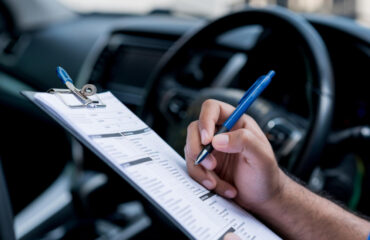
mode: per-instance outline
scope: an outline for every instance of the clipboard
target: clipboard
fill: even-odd
[[[188,176],[186,177],[191,180],[195,187],[202,188],[203,194],[191,198],[200,204],[195,210],[201,209],[200,213],[193,211],[194,215],[203,219],[202,224],[212,230],[216,217],[220,218],[217,213],[211,212],[211,207],[209,207],[207,201],[214,201],[222,207],[229,211],[230,216],[234,218],[231,222],[220,223],[221,227],[204,236],[199,234],[191,228],[191,224],[187,223],[181,221],[179,216],[170,211],[169,207],[164,205],[146,189],[144,189],[141,183],[133,180],[132,176],[128,175],[123,169],[130,166],[132,162],[122,164],[118,166],[99,148],[87,140],[85,136],[66,121],[54,110],[45,106],[36,99],[37,92],[24,91],[20,93],[39,107],[50,116],[64,128],[110,167],[125,180],[136,190],[142,195],[159,211],[190,239],[223,239],[223,236],[229,232],[236,232],[242,239],[281,239],[251,215],[233,203],[205,189]],[[154,134],[154,137],[157,137],[159,143],[165,144],[163,140],[144,123],[146,128],[139,131],[143,134]],[[184,165],[183,159],[172,149],[166,144],[168,149],[173,152],[172,156],[176,154],[175,158],[179,161]],[[243,233],[245,228],[253,233],[245,233],[245,238],[239,235]],[[120,137],[130,137],[130,133],[126,133],[122,132]],[[115,97],[110,92],[101,94],[110,94],[109,96]],[[73,111],[78,111],[78,109],[70,108]],[[141,163],[148,160],[140,159]],[[261,236],[256,236],[258,232]],[[98,111],[99,107],[94,109]],[[200,222],[198,218],[194,218]],[[209,216],[215,216],[214,218]],[[157,150],[161,151],[162,149]]]
[[[180,223],[179,223],[159,205],[144,191],[134,182],[127,176],[115,165],[104,155],[96,148],[88,142],[76,131],[68,124],[57,116],[54,112],[50,111],[41,104],[35,100],[35,95],[38,92],[28,91],[21,91],[20,93],[41,109],[46,113],[54,120],[59,124],[68,132],[91,151],[100,159],[111,168],[145,198],[159,211],[166,217],[183,233],[190,239],[196,239],[186,231]],[[79,108],[83,106],[75,107],[72,106],[71,108]]]

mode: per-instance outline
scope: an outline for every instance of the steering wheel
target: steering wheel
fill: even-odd
[[[302,121],[293,113],[289,113],[277,104],[266,99],[260,98],[255,102],[247,113],[253,116],[269,138],[275,141],[274,151],[280,153],[282,158],[287,157],[285,166],[292,173],[303,180],[307,181],[320,158],[331,124],[334,101],[334,88],[331,64],[325,44],[314,28],[302,17],[280,7],[260,9],[245,9],[218,19],[187,34],[178,40],[166,53],[162,58],[151,78],[144,106],[141,110],[141,117],[170,142],[174,139],[184,139],[185,128],[190,120],[197,118],[201,103],[206,98],[215,98],[235,104],[244,91],[240,90],[230,89],[231,81],[219,80],[219,76],[209,84],[209,89],[202,85],[201,89],[187,85],[186,80],[177,78],[175,73],[187,66],[188,78],[202,79],[202,73],[195,66],[199,65],[199,52],[210,46],[223,34],[237,28],[248,26],[263,26],[263,33],[259,36],[264,36],[268,33],[296,43],[304,53],[304,58],[306,69],[305,92],[301,93],[305,98],[308,109],[307,117]],[[234,56],[230,61],[238,62],[238,58]],[[181,153],[184,145],[177,149]],[[275,140],[282,137],[281,142]],[[239,63],[244,61],[239,57]],[[259,37],[260,42],[264,37]],[[277,77],[280,71],[277,69]],[[285,81],[280,77],[279,81]],[[279,65],[278,61],[275,65]]]

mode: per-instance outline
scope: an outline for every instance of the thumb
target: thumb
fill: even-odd
[[[212,144],[215,149],[221,152],[230,153],[239,153],[247,149],[252,151],[258,147],[259,140],[250,130],[246,129],[239,129],[234,131],[215,135],[212,140]]]

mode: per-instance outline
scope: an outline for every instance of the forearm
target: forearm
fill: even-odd
[[[269,224],[286,239],[357,239],[366,240],[370,231],[370,223],[350,213],[334,203],[324,198],[313,193],[284,175],[284,182],[280,193],[273,200],[254,209],[255,213]]]

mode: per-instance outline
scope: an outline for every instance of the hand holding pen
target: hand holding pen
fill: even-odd
[[[223,124],[216,134],[224,133],[231,130],[231,129],[240,118],[246,111],[250,106],[258,97],[269,84],[272,78],[275,74],[275,71],[270,71],[267,75],[263,76],[256,80],[256,81],[246,92],[239,102],[237,107]],[[207,155],[213,151],[213,147],[211,143],[204,147],[204,148],[199,154],[194,164],[197,165],[203,161]]]
[[[272,148],[266,137],[255,121],[249,116],[245,114],[241,114],[239,120],[234,123],[231,131],[214,135],[216,126],[224,123],[236,109],[233,106],[216,100],[208,100],[203,104],[199,119],[191,123],[188,128],[185,152],[187,167],[190,176],[206,188],[213,191],[222,196],[228,198],[234,198],[237,203],[246,209],[263,207],[264,203],[274,198],[281,187],[283,183],[284,175],[278,167]],[[202,151],[204,145],[212,144],[214,151],[203,159],[199,165],[194,165],[195,160],[197,159],[198,153]]]

